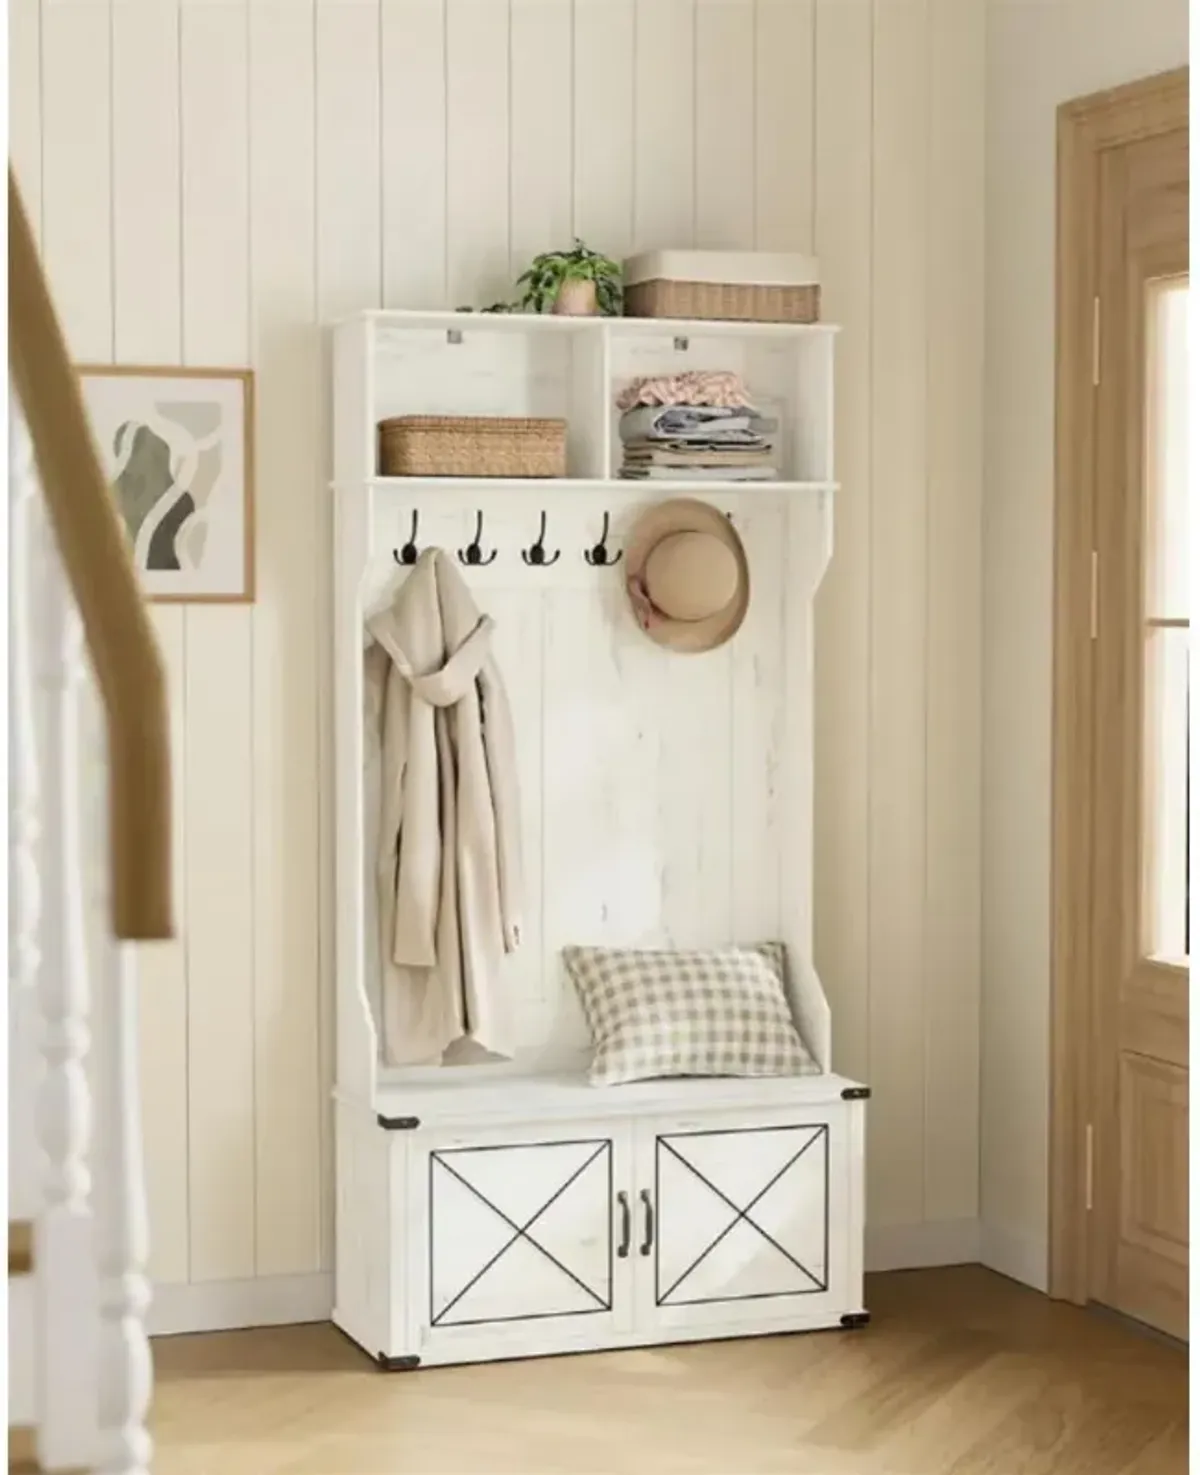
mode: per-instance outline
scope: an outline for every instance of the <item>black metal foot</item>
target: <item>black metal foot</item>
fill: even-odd
[[[410,1356],[390,1357],[381,1353],[376,1356],[376,1361],[380,1369],[387,1372],[408,1371],[417,1369],[420,1365],[421,1360],[419,1356]]]
[[[868,1311],[843,1314],[840,1319],[841,1326],[846,1329],[859,1329],[869,1324],[871,1317]]]

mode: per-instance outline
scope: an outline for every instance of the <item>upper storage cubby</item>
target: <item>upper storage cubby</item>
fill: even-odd
[[[758,416],[767,422],[766,437],[771,445],[769,460],[778,481],[789,483],[828,483],[833,476],[833,343],[836,330],[824,325],[788,325],[745,323],[691,322],[622,318],[606,323],[609,418],[608,475],[619,476],[624,454],[618,397],[634,380],[660,376],[668,379],[694,371],[737,376]],[[686,471],[676,479],[687,481]]]
[[[596,483],[619,479],[626,456],[618,398],[633,379],[705,371],[737,376],[770,443],[762,458],[772,471],[771,482],[744,482],[738,474],[658,467],[647,484],[657,489],[768,485],[830,485],[833,477],[833,345],[836,328],[826,324],[729,323],[439,312],[369,312],[340,325],[335,334],[335,372],[341,392],[337,398],[334,479],[343,485],[378,478],[378,423],[395,416],[540,417],[565,420],[567,479]]]

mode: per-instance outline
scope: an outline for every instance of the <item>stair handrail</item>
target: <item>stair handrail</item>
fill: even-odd
[[[114,938],[126,941],[166,939],[173,936],[170,753],[165,674],[124,532],[96,451],[79,384],[49,292],[25,209],[10,167],[9,174],[9,365],[32,445],[50,523],[79,614],[104,710],[107,731],[111,920]]]

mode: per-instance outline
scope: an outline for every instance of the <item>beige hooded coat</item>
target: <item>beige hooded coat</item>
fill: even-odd
[[[518,787],[510,710],[491,647],[493,620],[480,614],[459,571],[443,549],[427,549],[388,606],[368,620],[365,680],[367,732],[379,743],[381,781],[377,865],[385,1053],[392,1064],[436,1063],[450,1044],[465,1037],[493,1054],[512,1055],[510,1004],[500,993],[500,961],[519,944],[521,890]]]

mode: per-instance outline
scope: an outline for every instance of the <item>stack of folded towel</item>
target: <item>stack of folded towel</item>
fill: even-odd
[[[677,375],[642,377],[631,382],[617,398],[617,408],[622,411],[619,428],[623,449],[622,478],[651,480],[772,481],[777,475],[772,456],[776,422],[761,415],[755,408],[739,375],[730,371],[688,371]]]

